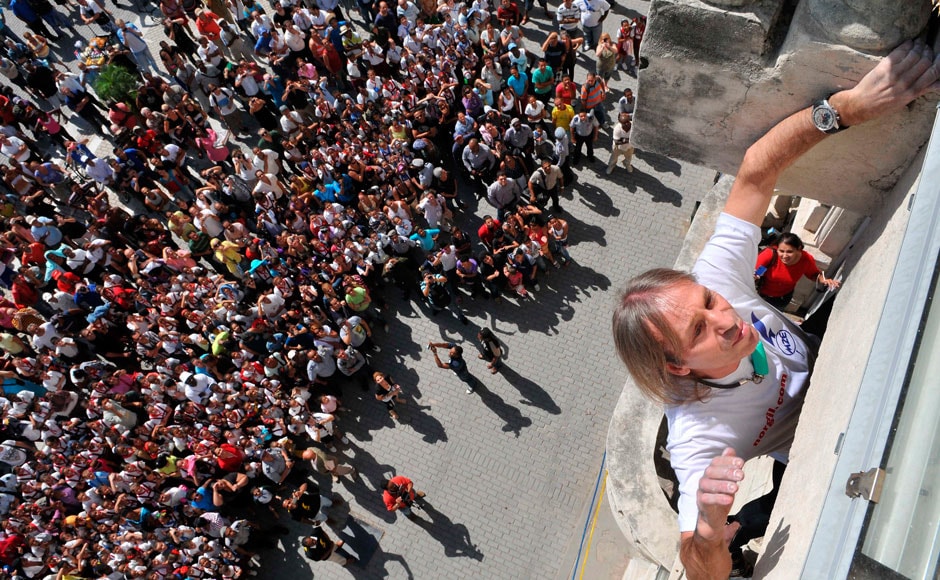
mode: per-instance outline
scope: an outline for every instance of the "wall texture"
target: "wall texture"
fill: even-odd
[[[919,35],[928,27],[930,0],[801,0],[713,0],[708,3],[691,0],[653,0],[643,54],[650,64],[639,76],[640,109],[636,113],[633,138],[639,148],[734,174],[746,148],[779,120],[829,94],[854,85],[881,57],[902,41]],[[805,196],[864,214],[878,208],[929,134],[934,108],[922,99],[903,112],[845,132],[827,140],[785,173],[777,187],[785,193]]]

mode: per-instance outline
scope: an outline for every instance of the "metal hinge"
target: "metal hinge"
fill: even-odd
[[[845,492],[848,497],[853,498],[861,497],[873,503],[878,503],[882,490],[884,481],[885,471],[880,468],[873,468],[865,472],[861,472],[853,473],[849,478],[846,484]]]

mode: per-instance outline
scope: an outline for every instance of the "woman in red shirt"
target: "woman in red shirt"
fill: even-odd
[[[782,310],[789,304],[798,281],[804,276],[813,281],[837,289],[840,282],[826,278],[816,265],[815,259],[807,252],[803,251],[804,245],[798,236],[792,233],[784,233],[779,238],[777,244],[764,249],[758,256],[755,273],[755,277],[758,281],[758,293],[763,299],[776,308]]]

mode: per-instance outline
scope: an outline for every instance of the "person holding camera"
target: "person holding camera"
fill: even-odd
[[[467,364],[463,356],[463,348],[451,342],[443,343],[435,343],[429,342],[427,347],[432,353],[436,363],[439,368],[452,370],[457,377],[467,385],[466,394],[473,394],[478,383],[478,379],[469,372]],[[437,348],[448,348],[448,360],[446,363],[441,360],[437,352]]]
[[[417,498],[424,498],[426,494],[421,491],[415,490],[412,480],[404,476],[398,475],[386,481],[383,487],[383,500],[387,510],[391,512],[400,511],[410,519],[415,519],[416,517],[411,508]]]
[[[447,277],[442,274],[433,272],[428,269],[424,272],[420,287],[421,291],[432,311],[432,315],[435,316],[448,307],[462,324],[466,325],[470,322],[460,310],[459,306],[455,303]]]

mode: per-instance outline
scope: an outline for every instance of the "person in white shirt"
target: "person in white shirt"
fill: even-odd
[[[114,21],[117,28],[117,37],[130,51],[131,55],[141,72],[150,71],[156,74],[160,74],[157,64],[149,48],[148,43],[144,40],[142,32],[132,23],[127,23],[121,19]]]
[[[280,175],[281,165],[279,158],[279,154],[275,151],[271,149],[262,149],[259,147],[254,147],[252,151],[253,155],[250,160],[255,170],[259,170],[266,174]]]
[[[274,26],[272,21],[267,15],[254,11],[251,16],[251,22],[250,27],[251,33],[256,40],[261,38],[263,34],[270,33]]]
[[[197,54],[200,60],[216,67],[221,66],[223,59],[223,55],[220,47],[216,44],[205,37],[199,37],[198,41],[199,45],[197,49]]]
[[[630,113],[620,113],[618,124],[614,127],[612,137],[612,150],[610,159],[606,170],[606,174],[611,174],[619,159],[623,156],[625,169],[631,173],[633,172],[632,161],[635,149],[630,140],[630,134],[632,126]]]
[[[420,12],[420,10],[415,3],[408,0],[398,0],[398,4],[396,10],[396,15],[399,17],[405,16],[409,22],[415,22]]]
[[[596,49],[602,29],[602,23],[606,18],[611,8],[610,4],[605,0],[575,0],[580,12],[580,21],[582,30],[584,34],[584,50],[588,50],[592,51]]]
[[[32,154],[24,141],[14,136],[0,136],[0,153],[12,159],[22,163],[27,161]]]

